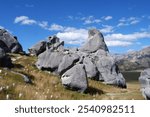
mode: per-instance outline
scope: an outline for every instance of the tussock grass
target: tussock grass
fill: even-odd
[[[110,100],[119,99],[131,100],[132,99],[143,99],[143,98],[140,91],[140,86],[137,80],[137,82],[128,83],[128,88],[126,89],[122,89],[117,87],[111,86],[106,85],[100,82],[92,80],[89,80],[89,87],[85,94],[80,93],[73,91],[65,89],[62,85],[59,77],[45,71],[41,71],[37,69],[34,65],[37,59],[36,57],[24,56],[17,54],[10,54],[10,55],[13,60],[14,66],[11,70],[24,74],[31,78],[33,83],[29,84],[25,83],[20,75],[17,75],[10,72],[10,70],[0,68],[2,71],[0,74],[0,99],[4,100],[8,98],[8,99],[27,100],[78,100],[80,99],[85,100],[101,100],[101,99],[105,100],[110,99]]]

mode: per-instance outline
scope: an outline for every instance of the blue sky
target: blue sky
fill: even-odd
[[[88,29],[93,28],[97,28],[103,33],[110,52],[115,53],[123,53],[132,51],[139,50],[150,45],[150,9],[149,4],[150,6],[150,0],[0,0],[0,9],[1,13],[0,20],[0,27],[6,28],[10,32],[18,37],[18,39],[23,46],[24,50],[26,50],[33,45],[39,41],[42,40],[51,35],[57,35],[60,39],[65,41],[67,47],[73,46],[78,47],[84,44],[86,40],[88,35],[87,36]]]

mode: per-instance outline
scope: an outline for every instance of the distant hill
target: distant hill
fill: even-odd
[[[150,46],[148,47],[147,47],[139,51],[132,52],[122,55],[113,55],[115,58],[118,64],[121,71],[126,71],[135,70],[139,70],[147,68],[150,68]]]

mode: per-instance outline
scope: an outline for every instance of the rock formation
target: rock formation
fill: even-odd
[[[142,94],[146,100],[147,99],[150,100],[150,68],[143,70],[140,75],[139,79],[140,85],[141,83],[141,88]]]
[[[38,55],[46,50],[46,41],[41,41],[39,42],[31,47],[31,48],[28,49],[31,55],[33,55],[38,56]]]
[[[80,50],[82,51],[92,53],[90,52],[95,52],[100,49],[105,50],[103,51],[108,51],[108,49],[104,41],[104,37],[103,37],[102,33],[101,33],[97,30],[93,29],[95,30],[91,29],[93,30],[89,30],[88,34],[89,33],[88,41],[89,40],[83,47],[82,46]]]
[[[16,36],[13,36],[8,32],[4,29],[0,29],[0,47],[6,52],[12,53],[16,53],[23,52],[22,46],[21,45],[18,41]]]
[[[30,55],[34,55],[37,56],[45,51],[47,50],[45,49],[53,51],[54,50],[63,50],[64,42],[65,41],[62,41],[60,42],[59,38],[55,36],[50,36],[49,38],[48,36],[48,41],[41,41],[34,45],[30,48],[28,49],[30,53]]]
[[[62,83],[66,88],[71,88],[72,90],[76,90],[80,92],[85,92],[88,86],[88,83],[86,75],[85,69],[83,64],[78,64],[74,66],[63,74],[61,77]]]
[[[65,87],[82,92],[84,92],[88,87],[88,83],[87,78],[89,78],[100,81],[104,82],[106,84],[115,85],[119,87],[126,88],[126,84],[125,80],[123,76],[120,72],[118,67],[116,63],[112,57],[109,53],[107,46],[104,41],[103,35],[98,30],[94,29],[90,30],[89,31],[89,37],[87,43],[82,47],[78,49],[64,49],[62,42],[59,42],[59,37],[58,39],[55,35],[54,37],[50,37],[49,40],[46,45],[47,45],[46,50],[42,53],[38,55],[38,60],[36,63],[37,68],[50,71],[56,74],[60,75],[62,83]]]

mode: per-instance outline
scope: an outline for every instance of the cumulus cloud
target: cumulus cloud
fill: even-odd
[[[64,27],[60,25],[56,24],[52,24],[48,29],[48,30],[53,31],[63,31],[64,29]]]
[[[108,41],[106,41],[107,46],[112,46],[110,47],[119,46],[124,46],[122,47],[132,45],[134,43],[125,41],[113,40],[112,41],[110,40]]]
[[[113,32],[114,27],[112,26],[107,25],[103,25],[103,28],[99,30],[103,33],[109,33]]]
[[[80,19],[84,21],[84,24],[89,24],[100,23],[101,21],[101,20],[96,18],[93,16],[89,16],[87,17],[83,17]]]
[[[14,23],[19,23],[23,25],[30,25],[38,23],[34,20],[32,19],[28,19],[30,18],[26,16],[18,16],[20,17],[16,17],[14,21]]]
[[[88,36],[88,31],[85,29],[78,29],[70,27],[68,27],[63,31],[65,32],[59,32],[55,35],[57,36],[62,40],[66,41],[65,42],[65,43],[70,44],[75,44],[82,45],[80,44],[84,43]]]
[[[150,33],[148,32],[135,32],[137,33],[129,34],[123,34],[119,33],[113,34],[109,34],[105,36],[106,40],[130,40],[131,41],[144,38],[150,38]]]
[[[48,22],[46,21],[41,21],[43,22],[39,22],[38,24],[41,28],[48,29],[49,25],[48,27]]]
[[[137,33],[127,34],[116,33],[112,34],[108,34],[104,36],[105,38],[105,40],[108,46],[129,46],[133,44],[137,44],[138,45],[142,43],[136,42],[136,40],[147,38],[150,38],[150,33],[148,32],[135,32]]]
[[[123,26],[133,25],[139,23],[140,22],[140,18],[135,17],[131,17],[127,18],[124,17],[120,19],[118,25],[117,24],[118,27]]]
[[[102,18],[105,18],[103,19],[107,21],[112,19],[114,17],[110,16],[106,16]]]

